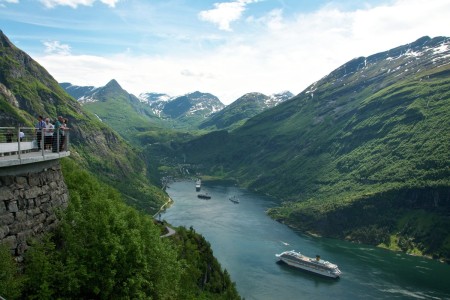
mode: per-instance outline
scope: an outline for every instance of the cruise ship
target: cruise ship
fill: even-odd
[[[340,276],[341,272],[338,267],[338,266],[327,261],[320,259],[320,256],[316,256],[316,258],[311,258],[303,255],[293,250],[289,251],[286,251],[276,255],[280,260],[291,266],[308,271],[329,277],[336,278]]]

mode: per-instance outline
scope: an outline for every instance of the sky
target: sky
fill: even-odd
[[[215,95],[225,104],[229,104],[248,92],[260,92],[267,95],[287,91],[297,94],[338,67],[356,57],[367,56],[412,42],[423,36],[450,36],[450,0],[218,0],[214,1],[206,0],[0,0],[0,30],[18,47],[43,66],[59,83],[68,82],[74,85],[101,87],[114,78],[125,90],[137,96],[142,93],[153,92],[176,96],[198,91]]]

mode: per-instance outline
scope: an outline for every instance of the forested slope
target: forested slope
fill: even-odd
[[[48,72],[28,55],[13,45],[0,30],[0,126],[16,126],[20,124],[31,127],[35,125],[38,115],[47,116],[54,120],[59,114],[69,119],[71,152],[71,157],[84,167],[97,174],[100,179],[115,186],[125,195],[127,202],[149,212],[155,212],[166,200],[166,196],[154,185],[160,182],[151,183],[148,178],[146,166],[137,152],[109,127],[92,114],[82,108],[77,101],[72,98],[65,92]]]
[[[425,36],[415,42],[367,57],[356,58],[342,66],[309,87],[292,99],[256,116],[231,133],[214,132],[183,144],[171,145],[171,149],[183,154],[188,162],[204,166],[203,172],[222,177],[236,178],[240,184],[261,192],[271,194],[284,203],[269,212],[273,217],[301,230],[445,258],[450,259],[450,122],[450,39],[442,37],[432,39]]]
[[[151,217],[141,213],[124,203],[119,192],[107,185],[100,182],[86,171],[81,170],[73,161],[66,159],[63,162],[63,174],[68,187],[70,196],[69,205],[66,211],[60,213],[60,222],[54,233],[33,244],[26,254],[24,262],[19,266],[13,260],[8,251],[0,244],[0,295],[9,299],[240,299],[233,283],[212,254],[210,246],[203,237],[190,230],[178,228],[176,235],[166,238],[161,238],[164,228],[156,225]]]

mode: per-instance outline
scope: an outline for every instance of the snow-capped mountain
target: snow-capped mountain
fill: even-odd
[[[154,114],[160,117],[162,116],[162,113],[166,104],[170,101],[174,99],[175,98],[163,93],[147,92],[145,93],[141,93],[138,97],[141,102],[145,103],[150,106]]]
[[[180,96],[172,97],[166,94],[158,93],[143,93],[139,95],[140,100],[148,104],[152,109],[155,114],[161,117],[174,119],[181,118],[198,117],[205,118],[218,111],[224,108],[226,106],[215,96],[208,93],[203,93],[196,91],[197,92],[190,93]]]
[[[225,106],[217,97],[211,94],[207,93],[202,93],[198,91],[181,96],[177,97],[166,103],[164,107],[163,112],[166,116],[173,118],[178,118],[186,116],[197,116],[205,118],[214,113],[224,108]]]
[[[96,100],[92,98],[92,96],[98,88],[93,86],[81,86],[73,85],[70,83],[64,82],[66,83],[60,83],[60,86],[70,95],[81,103],[88,102],[95,102]]]

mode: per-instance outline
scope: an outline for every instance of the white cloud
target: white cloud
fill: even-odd
[[[77,8],[79,5],[88,6],[92,6],[95,1],[96,3],[96,0],[40,0],[40,2],[44,4],[47,8],[52,8],[58,6],[68,6],[73,8]],[[99,1],[111,7],[115,7],[115,5],[121,0],[101,0]]]
[[[114,8],[116,5],[120,0],[101,0],[102,3]]]
[[[43,43],[45,47],[45,53],[50,54],[68,56],[66,55],[70,55],[70,50],[71,50],[70,46],[66,44],[62,44],[58,41],[46,41]]]
[[[138,55],[127,52],[109,57],[62,55],[48,55],[34,58],[39,62],[60,82],[66,81],[78,85],[89,85],[102,86],[114,78],[129,92],[136,95],[148,91],[179,95],[198,90],[214,94],[223,102],[228,104],[248,92],[261,92],[268,95],[280,91],[289,90],[295,94],[341,65],[358,56],[366,56],[412,42],[425,35],[433,37],[441,35],[450,36],[448,17],[450,13],[450,2],[446,0],[398,0],[384,5],[352,11],[345,11],[333,6],[326,6],[315,12],[307,14],[299,14],[291,19],[286,19],[280,11],[273,11],[264,19],[250,20],[263,29],[258,34],[246,35],[236,34],[231,36],[226,44],[207,52],[198,52],[193,56],[188,56],[185,48],[181,47],[180,54]],[[55,51],[60,44],[53,44]]]
[[[218,25],[220,30],[231,31],[230,23],[240,19],[242,15],[246,8],[246,5],[252,3],[257,2],[257,0],[236,0],[238,1],[230,2],[214,3],[214,9],[203,11],[201,11],[198,15],[201,20],[210,22]]]
[[[0,7],[6,7],[5,3],[10,4],[18,4],[19,2],[19,0],[0,0]]]

